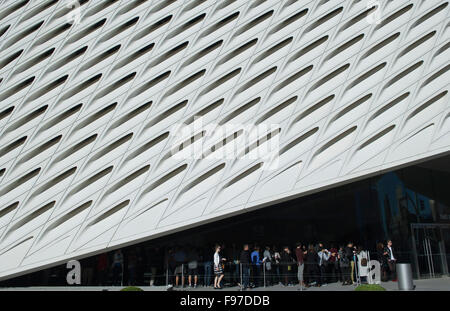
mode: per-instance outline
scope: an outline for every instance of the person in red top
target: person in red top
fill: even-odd
[[[304,264],[304,251],[300,242],[299,241],[296,245],[296,247],[295,252],[297,261],[298,269],[297,276],[299,283],[300,286],[305,286],[304,279],[303,280]]]

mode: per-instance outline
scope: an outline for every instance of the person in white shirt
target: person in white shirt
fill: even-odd
[[[330,256],[330,252],[322,246],[317,254],[319,258],[319,268],[321,279],[321,284],[322,286],[326,286],[327,282],[327,276],[326,278],[327,273],[328,261]]]
[[[217,245],[215,248],[214,259],[214,274],[215,272],[214,287],[216,289],[222,289],[221,285],[220,285],[222,280],[224,276],[222,262],[226,259],[222,258],[221,258],[220,254],[221,246]]]
[[[275,269],[274,269],[276,276],[276,281],[275,278],[275,274],[274,276],[274,280],[275,284],[277,282],[281,285],[280,266],[281,256],[276,247],[275,246],[271,249],[273,249],[273,261],[274,259],[273,265]]]

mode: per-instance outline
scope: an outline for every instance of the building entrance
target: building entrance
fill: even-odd
[[[414,259],[418,278],[431,278],[438,277],[449,274],[449,266],[450,256],[449,252],[450,242],[450,224],[421,224],[413,223],[411,226],[413,251],[414,253]]]

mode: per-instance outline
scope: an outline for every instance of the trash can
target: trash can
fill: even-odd
[[[406,290],[406,291],[410,290],[414,290],[415,286],[413,284],[411,265],[408,263],[398,263],[396,265],[398,284],[398,289],[401,290]]]

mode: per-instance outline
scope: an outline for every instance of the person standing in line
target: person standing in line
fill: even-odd
[[[318,262],[318,256],[315,250],[315,249],[314,245],[310,244],[308,248],[307,253],[305,257],[305,261],[308,278],[308,286],[312,286],[313,285],[317,287],[320,287],[319,269]]]
[[[252,265],[254,269],[254,283],[256,287],[257,287],[261,286],[262,280],[261,265],[262,261],[260,259],[260,251],[259,246],[255,246],[254,249],[254,250],[251,254],[251,259]]]
[[[350,284],[348,285],[355,284],[354,274],[355,272],[355,255],[356,251],[352,242],[349,242],[344,250],[345,254],[349,261],[350,265]]]
[[[293,286],[291,278],[293,269],[293,264],[295,263],[295,259],[293,258],[290,250],[288,246],[285,246],[284,249],[283,253],[281,255],[281,260],[280,260],[283,270],[282,268],[284,279],[284,285],[287,286]]]
[[[251,259],[250,258],[249,245],[245,244],[239,258],[242,271],[242,290],[246,290],[249,289],[250,283],[250,263]]]
[[[174,273],[177,265],[174,256],[174,251],[172,247],[168,248],[165,254],[164,264],[165,263],[164,269],[166,274],[167,280],[167,284],[168,286],[172,286],[174,282]]]
[[[296,249],[295,251],[297,262],[298,269],[297,272],[297,277],[299,284],[300,287],[304,287],[305,286],[304,277],[304,257],[305,253],[303,249],[302,245],[299,241],[296,245]]]
[[[397,259],[395,258],[392,246],[392,240],[388,240],[387,242],[387,246],[385,250],[387,261],[389,269],[389,277],[391,281],[395,282],[396,280],[396,263]]]
[[[348,257],[349,257],[350,263],[350,274],[351,284],[355,284],[355,264],[356,250],[352,241],[347,244],[346,250],[345,250]]]
[[[222,278],[222,282],[224,282],[229,279],[229,270],[227,267],[226,263],[223,261],[222,262],[222,266],[224,277]],[[221,258],[231,258],[227,256],[228,252],[228,247],[227,249],[225,243],[220,244],[221,248],[220,254]],[[218,284],[223,288],[222,283]]]
[[[363,250],[361,246],[359,246],[358,245],[356,255],[357,253],[358,270],[358,274],[362,284],[363,280],[367,283],[367,278],[369,270],[368,267],[368,256],[367,252]]]
[[[175,286],[178,287],[180,278],[181,276],[181,286],[183,289],[185,282],[186,269],[184,265],[186,262],[186,254],[183,248],[181,247],[177,247],[175,252],[174,257],[176,263],[175,274]]]
[[[211,282],[212,278],[214,264],[213,260],[213,256],[209,255],[212,248],[208,247],[204,249],[204,253],[203,257],[205,261],[204,264],[204,286],[207,287],[211,286]]]
[[[318,242],[315,246],[314,249],[317,254],[322,248],[323,250],[324,246],[322,242]]]
[[[225,259],[220,256],[221,247],[220,245],[216,245],[215,250],[214,257],[213,255],[214,261],[214,271],[215,275],[214,284],[214,289],[222,289],[221,282],[224,276],[223,266],[223,262]]]
[[[229,252],[230,255],[227,258],[231,259],[232,262],[229,264],[232,264],[230,268],[231,268],[231,284],[234,285],[239,285],[240,279],[239,272],[240,274],[239,265],[240,261],[239,260],[239,250],[234,242],[233,244],[232,242],[232,246]]]
[[[198,262],[199,258],[197,250],[195,248],[191,249],[188,255],[188,283],[189,287],[193,287],[195,288],[197,287],[198,277]],[[192,279],[194,279],[194,285],[192,285]]]
[[[331,279],[328,281],[332,282],[336,282],[340,281],[339,276],[339,263],[337,259],[338,251],[334,245],[332,245],[332,246],[329,251],[330,251],[329,263],[329,267]]]
[[[341,272],[342,281],[343,283],[342,284],[343,286],[352,284],[351,283],[350,272],[351,271],[350,266],[350,261],[349,256],[352,256],[351,249],[349,253],[347,251],[347,247],[345,248],[341,246],[338,252],[338,259]]]
[[[273,249],[273,261],[274,261],[272,265],[275,272],[274,279],[275,279],[274,282],[280,284],[281,286],[281,280],[280,275],[281,273],[280,268],[281,270],[280,264],[281,256],[276,246],[274,246]]]
[[[327,276],[328,261],[330,256],[330,254],[328,250],[322,245],[318,253],[318,258],[319,262],[318,263],[320,275],[320,283],[322,286],[326,286],[328,281]]]
[[[271,251],[270,246],[266,246],[263,255],[263,261],[264,265],[263,268],[265,269],[266,279],[266,286],[271,286],[273,283],[273,276],[272,269],[273,255]]]
[[[113,274],[113,286],[117,286],[121,285],[120,274],[123,274],[123,255],[120,249],[116,250],[113,256],[112,268]]]

